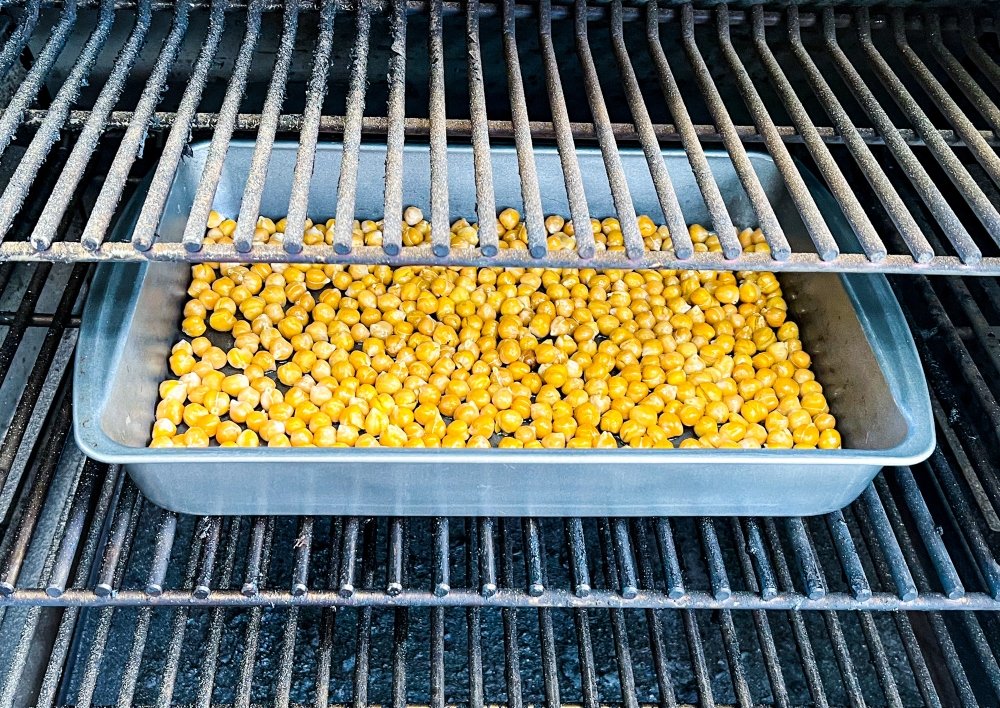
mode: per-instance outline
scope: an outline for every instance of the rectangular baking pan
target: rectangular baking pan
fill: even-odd
[[[179,320],[191,271],[187,263],[103,264],[95,274],[78,341],[74,389],[75,436],[84,453],[99,460],[123,464],[143,493],[156,504],[180,512],[201,514],[494,515],[577,516],[620,515],[812,515],[839,509],[854,500],[884,465],[909,465],[928,457],[935,443],[928,392],[912,338],[886,279],[882,275],[782,274],[780,280],[844,439],[845,450],[643,450],[283,449],[148,449],[158,384],[167,374],[168,350],[179,337]],[[179,242],[208,149],[201,143],[179,169],[161,225],[161,239]],[[775,166],[767,155],[751,154],[752,163],[795,251],[808,250],[808,237]],[[326,218],[334,214],[341,149],[336,143],[319,146],[309,202],[309,215]],[[358,218],[381,218],[385,146],[364,145],[361,152],[357,205]],[[471,148],[451,147],[447,156],[452,218],[474,216],[476,203]],[[274,146],[261,213],[278,218],[287,211],[296,144]],[[213,208],[226,215],[237,215],[254,143],[233,142]],[[688,223],[711,223],[684,152],[670,150],[664,156]],[[591,213],[599,217],[615,213],[600,152],[581,148],[578,152]],[[754,225],[756,218],[727,155],[707,154],[736,225]],[[535,152],[545,213],[569,214],[557,151],[541,146]],[[662,215],[642,152],[621,151],[636,209],[662,223]],[[426,145],[405,148],[404,201],[429,211],[429,163]],[[514,149],[496,146],[491,153],[498,207],[522,206]],[[859,251],[854,236],[828,194],[806,173],[820,208],[844,251]],[[118,223],[116,237],[129,239],[145,191],[140,188]]]

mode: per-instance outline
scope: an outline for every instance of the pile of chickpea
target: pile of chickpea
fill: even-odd
[[[841,448],[836,424],[773,272],[416,267],[208,263],[194,265],[181,327],[185,337],[173,346],[169,359],[171,377],[161,382],[150,447],[271,447],[672,448]],[[528,240],[518,212],[507,208],[496,219],[501,248],[525,248]],[[550,250],[575,247],[572,223],[554,215],[545,220]],[[591,222],[598,249],[623,250],[623,239],[617,219]],[[412,206],[404,214],[404,245],[417,245],[429,239],[430,225]],[[669,248],[669,232],[644,215],[638,223],[648,248]],[[206,242],[229,243],[236,223],[212,211]],[[355,222],[354,244],[376,245],[381,242],[381,222]],[[333,221],[306,223],[305,244],[333,243]],[[260,218],[254,240],[280,244],[285,222]],[[478,227],[460,219],[452,226],[452,246],[476,246]],[[697,251],[720,251],[718,237],[696,224],[689,231]],[[761,231],[747,229],[738,235],[745,250],[767,250]]]

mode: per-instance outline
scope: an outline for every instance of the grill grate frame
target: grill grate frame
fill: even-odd
[[[1000,186],[1000,110],[987,93],[1000,68],[980,41],[998,32],[995,17],[895,11],[872,16],[867,8],[800,13],[797,9],[699,10],[690,5],[550,4],[411,2],[293,2],[283,6],[264,0],[240,4],[217,0],[209,6],[210,23],[176,111],[159,111],[168,75],[175,72],[192,13],[208,4],[78,1],[61,5],[59,31],[32,64],[26,81],[0,119],[0,145],[23,133],[32,138],[0,200],[0,261],[265,261],[574,267],[679,267],[738,270],[855,271],[906,273],[1000,273],[1000,256],[991,234],[1000,233],[994,186]],[[432,197],[435,239],[427,246],[400,246],[394,216],[383,247],[351,247],[347,226],[353,217],[357,151],[362,139],[384,135],[391,147],[386,173],[387,213],[399,212],[402,165],[399,152],[405,139],[431,139],[436,184],[445,185],[442,156],[448,142],[472,138],[480,216],[492,218],[494,204],[488,149],[491,141],[512,140],[517,149],[530,249],[496,252],[488,239],[478,249],[450,249],[446,227],[447,190],[437,189]],[[252,179],[243,195],[237,245],[202,245],[204,218],[213,199],[229,141],[237,131],[257,138],[255,161],[262,173],[277,135],[300,141],[291,205],[292,228],[283,246],[253,245],[249,230],[257,215],[264,182]],[[546,253],[531,146],[553,138],[559,147],[572,214],[582,220],[588,211],[573,153],[575,144],[596,141],[603,153],[617,213],[625,226],[627,253],[591,252],[592,244],[581,238],[578,252]],[[726,253],[694,253],[681,235],[673,252],[648,252],[632,225],[633,209],[617,157],[621,144],[639,144],[647,154],[651,175],[672,232],[683,235],[671,181],[655,151],[672,140],[685,148]],[[313,149],[319,137],[342,136],[346,155],[339,179],[341,228],[332,247],[301,244]],[[740,254],[717,185],[704,163],[703,143],[717,141],[729,152],[772,249],[772,254]],[[182,243],[163,243],[156,235],[165,200],[192,130],[205,130],[213,142]],[[814,243],[814,250],[792,252],[745,156],[745,145],[761,143],[780,168]],[[59,238],[58,224],[79,186],[103,131],[111,131],[118,150],[79,242]],[[442,17],[464,16],[469,88],[468,119],[446,118]],[[9,232],[61,130],[80,137],[30,237]],[[140,152],[148,148],[158,151],[157,169],[132,243],[106,243]],[[824,179],[860,240],[862,253],[840,252],[793,162],[793,156]],[[406,35],[407,16],[434,19],[425,55],[435,57],[429,72],[428,105],[412,115],[403,88],[416,40]],[[288,67],[296,50],[296,28],[302,21],[323,26],[323,40],[302,59],[312,64],[305,113],[281,113],[289,97]],[[135,10],[135,24],[97,101],[80,103],[79,94],[112,26],[125,11]],[[225,100],[218,112],[198,111],[221,35],[234,21],[245,29],[243,47],[226,78]],[[324,115],[323,103],[333,43],[342,41],[345,21],[351,20],[353,68],[343,115]],[[386,104],[366,102],[365,80],[372,81],[370,19],[380,13],[393,18],[388,30],[393,47]],[[520,65],[537,39],[515,29],[519,21],[538,33],[552,122],[531,120]],[[92,52],[82,54],[49,108],[37,105],[35,94],[68,41],[91,32]],[[593,66],[593,48],[611,43],[627,108],[627,123],[611,119],[603,90],[612,88]],[[510,119],[489,121],[484,97],[507,93],[482,66],[481,44],[504,56]],[[172,24],[147,75],[133,63],[150,34],[150,16],[162,23],[169,14]],[[33,33],[41,4],[28,0],[0,58],[15,55]],[[251,65],[272,77],[261,113],[241,113]],[[263,21],[284,26],[274,60],[254,56]],[[490,43],[480,36],[479,18],[499,18],[506,40]],[[146,85],[135,104],[117,106],[126,84]],[[623,28],[644,26],[650,45],[628,44]],[[654,123],[648,106],[665,100],[672,123]],[[661,86],[636,80],[636,66],[654,66]],[[589,105],[590,122],[570,122],[567,107]],[[734,84],[723,86],[707,62],[723,62]],[[712,124],[694,122],[688,108],[703,101]],[[577,56],[555,56],[552,41],[574,42]],[[98,24],[90,28],[77,10],[101,7]],[[566,72],[582,75],[582,97],[565,82]],[[683,60],[663,55],[664,43],[684,46]],[[948,190],[939,188],[937,170],[951,177]],[[893,183],[900,170],[913,185]],[[986,187],[974,178],[976,170],[987,174]],[[739,116],[750,116],[752,125],[736,125]]]

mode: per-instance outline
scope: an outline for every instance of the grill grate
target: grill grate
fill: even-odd
[[[1000,605],[1000,569],[996,557],[1000,495],[996,463],[996,374],[1000,361],[990,336],[1000,319],[993,280],[901,278],[897,292],[910,317],[933,391],[940,446],[925,465],[886,470],[854,505],[824,517],[800,519],[522,519],[198,518],[167,513],[146,502],[120,470],[84,458],[71,442],[68,369],[76,336],[75,317],[90,274],[90,265],[0,264],[0,321],[8,323],[0,341],[0,392],[12,417],[0,449],[3,534],[0,544],[0,641],[12,649],[0,671],[0,706],[38,700],[45,704],[245,704],[253,702],[354,704],[568,704],[777,703],[926,705],[992,703],[1000,696],[996,612]],[[75,206],[68,230],[77,234],[87,220]]]
[[[307,156],[319,139],[347,132],[346,119],[323,102],[350,90],[349,74],[331,82],[325,99],[315,90],[336,67],[340,32],[351,33],[354,12],[332,3],[299,2],[298,34],[310,38],[305,73],[295,74],[302,43],[295,44],[288,77],[279,77],[281,37],[260,30],[268,68],[263,82],[251,70],[242,100],[224,101],[234,71],[229,63],[220,83],[213,60],[238,54],[242,15],[280,10],[267,0],[238,5],[104,4],[121,31],[107,33],[102,57],[136,41],[136,57],[113,65],[122,97],[80,85],[82,98],[29,104],[0,160],[7,191],[23,189],[25,200],[0,253],[43,263],[0,263],[0,647],[0,705],[582,705],[957,705],[995,704],[1000,698],[1000,513],[1000,405],[1000,290],[995,279],[899,277],[893,283],[912,326],[931,389],[939,446],[926,464],[885,471],[857,502],[840,512],[809,519],[530,519],[198,518],[163,512],[144,499],[120,470],[85,458],[72,442],[69,370],[92,265],[62,260],[126,258],[204,258],[179,244],[103,245],[95,256],[80,245],[95,224],[111,225],[143,176],[183,159],[189,128],[212,139],[229,120],[233,134],[299,136]],[[870,104],[899,126],[883,136],[848,103],[852,88],[841,80],[809,93],[803,83],[839,76],[821,30],[830,17],[847,61],[877,93],[855,34],[865,15],[729,12],[730,41],[775,125],[757,131],[732,99],[742,81],[727,59],[724,12],[662,9],[653,23],[641,8],[588,7],[589,23],[575,23],[572,5],[480,5],[478,15],[451,3],[394,5],[393,26],[419,38],[424,21],[433,57],[450,57],[447,40],[482,22],[479,90],[491,86],[497,72],[484,58],[514,52],[524,76],[546,76],[549,117],[525,86],[525,110],[552,121],[531,121],[470,98],[468,118],[447,117],[441,99],[422,118],[386,88],[388,118],[347,112],[357,134],[429,140],[439,156],[449,141],[498,142],[554,141],[563,148],[595,140],[618,144],[675,140],[687,148],[719,142],[737,159],[744,146],[760,142],[823,171],[825,149],[849,185],[861,185],[880,169],[893,186],[858,190],[857,196],[889,256],[862,269],[914,271],[914,232],[935,255],[920,272],[954,269],[940,208],[955,208],[963,225],[978,223],[962,192],[935,178],[943,196],[933,207],[899,173],[909,153],[937,179],[941,173],[926,136],[937,134],[990,195],[990,175],[956,131],[915,132],[889,102]],[[871,19],[873,43],[911,90],[941,80],[961,107],[978,102],[991,129],[995,118],[974,90],[996,82],[994,22],[941,17],[943,48],[934,38],[935,16]],[[0,69],[9,69],[31,37],[68,17],[65,47],[82,47],[102,16],[93,3],[46,5],[29,0],[0,47]],[[592,122],[581,68],[572,61],[581,24],[597,60],[608,43],[621,72],[618,86],[599,75],[609,120]],[[929,78],[897,47],[890,30],[904,20],[917,55],[936,72]],[[61,59],[23,80],[32,99],[46,74],[72,85]],[[840,103],[845,114],[810,132],[793,98],[811,115]],[[821,264],[816,254],[791,253],[786,267],[846,267],[850,254]],[[797,38],[776,39],[795,23],[815,70],[798,75]],[[44,225],[63,238],[38,255],[29,244],[32,230]],[[709,72],[682,63],[685,38],[695,38]],[[633,38],[659,31],[667,66]],[[720,91],[701,106],[688,89],[706,78]],[[645,125],[626,69],[632,59],[649,117]],[[434,229],[446,228],[447,191],[437,191]],[[389,73],[407,71],[407,93],[422,69],[409,56]],[[143,91],[158,68],[175,92]],[[647,78],[661,85],[667,115],[650,100]],[[247,106],[273,86],[286,100]],[[371,42],[389,24],[372,8]],[[520,30],[506,42],[490,31],[515,22]],[[52,140],[48,157],[32,153],[31,140]],[[484,213],[492,211],[489,182],[479,185]],[[990,255],[966,271],[996,270]],[[367,76],[382,69],[373,44]],[[519,104],[515,81],[499,95]],[[919,228],[902,228],[900,205]],[[160,61],[172,36],[178,56]],[[620,15],[626,43],[611,33]],[[328,250],[321,259],[359,258]],[[980,132],[992,150],[998,142],[992,132]],[[380,100],[379,86],[357,87]]]
[[[335,0],[291,0],[279,9],[266,0],[231,6],[224,0],[196,5],[68,1],[48,9],[26,0],[0,51],[0,74],[9,70],[25,46],[36,54],[0,119],[0,148],[17,137],[28,146],[12,162],[15,174],[0,196],[0,260],[155,260],[367,262],[506,265],[971,273],[999,273],[997,188],[1000,184],[1000,111],[990,93],[1000,82],[995,56],[996,18],[919,13],[821,10],[818,14],[718,8],[709,13],[690,6],[551,4],[408,2],[343,6]],[[491,237],[475,249],[450,249],[446,148],[468,138],[473,145],[479,217],[491,220],[496,211],[489,144],[512,139],[517,152],[529,244],[528,251],[498,250]],[[571,215],[580,222],[590,215],[574,147],[595,141],[603,155],[615,208],[624,228],[626,253],[595,250],[589,239],[580,239],[577,252],[547,252],[532,145],[550,139],[558,145]],[[252,174],[264,175],[276,137],[299,139],[286,239],[280,247],[251,243],[264,189],[263,178],[245,186],[234,245],[202,244],[203,226],[215,196],[228,146],[236,133],[256,137]],[[387,143],[385,213],[389,215],[383,246],[351,247],[349,226],[355,211],[359,146],[364,136],[384,136]],[[345,155],[338,181],[338,224],[333,247],[302,245],[315,148],[321,136],[341,135]],[[722,235],[724,254],[693,252],[684,230],[674,188],[658,151],[671,140],[684,147],[715,230]],[[405,140],[430,140],[432,240],[428,246],[400,245],[404,145]],[[672,251],[651,252],[642,243],[618,152],[627,143],[641,146],[675,245]],[[772,251],[741,255],[724,199],[706,160],[703,143],[719,141],[729,155]],[[157,234],[166,199],[192,131],[202,131],[212,142],[182,240],[166,243]],[[793,251],[785,237],[788,214],[775,214],[746,155],[746,144],[759,142],[776,162],[813,246]],[[100,142],[115,153],[79,242],[60,237],[59,222],[89,173]],[[138,177],[145,149],[155,151],[155,171],[131,243],[107,243],[129,176]],[[794,160],[822,176],[860,243],[859,252],[840,251]],[[59,144],[71,150],[39,219],[28,229],[18,227],[21,206],[36,190],[50,151]],[[467,101],[445,97],[445,72],[468,76]],[[338,44],[350,46],[349,78],[329,81]],[[618,71],[601,73],[593,57],[610,45]],[[385,82],[369,50],[391,44]],[[547,90],[526,89],[524,77],[537,71]],[[483,62],[488,57],[504,56],[505,77]],[[172,16],[170,29],[158,44],[153,29]],[[226,35],[241,36],[239,51],[227,55]],[[282,26],[276,47],[261,27]],[[43,101],[41,88],[61,80],[54,97]],[[407,26],[426,27],[426,46]],[[456,41],[468,51],[448,58]],[[339,115],[325,109],[332,102],[344,107]]]
[[[147,608],[138,610],[103,610],[73,618],[78,632],[93,636],[74,648],[59,646],[41,686],[42,703],[112,705],[261,704],[286,701],[295,705],[404,705],[455,705],[492,703],[570,705],[808,704],[886,704],[893,705],[991,703],[990,693],[963,675],[954,684],[937,683],[919,650],[906,655],[904,647],[920,626],[905,615],[760,613],[712,616],[699,610],[666,612],[563,610],[506,611],[398,610],[332,612],[300,608],[241,613],[224,610],[182,610],[175,615]],[[937,616],[946,642],[968,642],[967,625]],[[139,661],[153,643],[163,643],[165,656]],[[962,614],[973,622],[990,626],[988,618]],[[192,665],[204,656],[208,660],[199,672]],[[921,669],[911,678],[909,660]],[[224,662],[214,660],[230,651]]]

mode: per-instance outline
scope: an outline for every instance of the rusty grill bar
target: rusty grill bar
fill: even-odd
[[[239,260],[458,265],[876,271],[899,273],[1000,273],[1000,220],[995,187],[1000,185],[1000,110],[990,96],[1000,74],[992,47],[995,17],[895,11],[886,15],[841,8],[812,13],[694,8],[690,5],[552,4],[417,2],[314,2],[184,3],[71,1],[50,7],[33,0],[6,7],[17,18],[0,51],[0,69],[8,70],[37,31],[39,12],[59,13],[51,36],[28,67],[28,73],[0,117],[0,146],[19,136],[28,143],[0,197],[0,261]],[[449,141],[472,140],[480,221],[496,213],[488,145],[511,139],[517,151],[529,244],[527,252],[497,250],[490,236],[476,249],[450,249],[444,155]],[[623,224],[626,252],[606,252],[581,237],[577,252],[547,253],[532,146],[551,139],[558,145],[572,217],[581,221],[590,214],[572,149],[583,142],[596,142],[603,155],[617,215]],[[387,141],[386,233],[382,247],[350,247],[358,145],[368,138]],[[234,246],[204,245],[202,224],[213,200],[230,140],[236,134],[256,137],[253,175],[244,192]],[[301,244],[314,149],[321,137],[342,136],[345,145],[333,246]],[[251,243],[271,147],[278,136],[299,141],[288,236],[280,247]],[[431,244],[401,245],[402,146],[405,139],[429,139],[432,153]],[[724,253],[695,252],[688,241],[659,147],[676,140],[685,149]],[[640,145],[675,244],[672,251],[650,252],[641,242],[619,157],[622,145]],[[719,189],[704,159],[704,146],[718,142],[729,153],[772,252],[742,255]],[[164,243],[156,235],[167,193],[190,138],[209,138],[210,148],[182,243]],[[767,151],[775,161],[813,241],[812,250],[792,252],[746,156],[746,146]],[[80,240],[60,238],[57,225],[90,172],[99,143],[118,148]],[[156,170],[131,243],[107,243],[127,180],[141,178],[144,151],[152,151]],[[857,254],[839,250],[794,161],[816,173],[830,189],[862,247]],[[73,149],[28,236],[15,227],[51,150],[62,142]],[[168,76],[178,73],[179,48],[196,30],[190,16],[208,5],[209,19],[196,64],[175,90],[184,92],[176,110],[161,111]],[[367,60],[374,17],[389,17],[388,101],[365,100],[374,69]],[[343,95],[345,115],[324,114],[333,46],[351,45],[351,80]],[[521,64],[539,47],[552,122],[531,116]],[[72,37],[89,37],[50,104],[38,96]],[[241,48],[227,75],[214,76],[212,64],[224,32],[235,20],[243,33]],[[94,102],[79,99],[98,54],[118,49],[118,58]],[[260,113],[242,113],[251,66],[271,77]],[[414,63],[429,64],[426,109],[414,109],[405,88]],[[468,103],[446,98],[444,75],[450,65],[468,76]],[[208,77],[225,80],[225,95],[218,112],[199,112]],[[283,25],[274,57],[256,52],[263,20]],[[298,60],[312,64],[307,90],[289,88],[289,66]],[[506,87],[484,68],[481,46],[504,58]],[[593,61],[595,48],[612,50],[618,75],[600,75]],[[305,53],[295,38],[302,22],[320,27],[318,43]],[[107,44],[113,26],[128,15],[131,28],[120,47]],[[488,117],[486,94],[508,98],[499,120]],[[159,45],[150,44],[151,28],[171,15],[172,26]],[[408,18],[429,19],[426,41],[407,32]],[[465,43],[464,67],[444,58],[453,43]],[[464,31],[442,31],[443,18],[465,16]],[[499,19],[500,36],[483,36],[480,19]],[[136,58],[144,51],[156,57],[147,76]],[[145,86],[134,103],[121,97],[126,86]],[[623,105],[609,111],[608,91],[621,92]],[[304,107],[303,113],[282,113],[289,101]],[[938,170],[950,177],[949,190],[941,187]],[[80,13],[96,6],[93,24]],[[582,84],[566,87],[567,71]],[[590,120],[572,122],[584,107]],[[685,50],[669,59],[665,46]],[[847,181],[857,171],[864,181]]]

